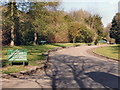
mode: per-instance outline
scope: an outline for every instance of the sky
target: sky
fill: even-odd
[[[69,12],[69,11],[73,10],[77,10],[81,9],[91,12],[93,14],[98,14],[102,17],[102,21],[105,28],[109,23],[110,23],[115,15],[118,11],[118,3],[120,0],[62,0],[61,7],[63,7],[65,11]]]

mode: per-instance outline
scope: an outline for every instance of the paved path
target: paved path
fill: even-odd
[[[20,88],[52,88],[50,87],[57,88],[97,88],[117,88],[118,86],[118,62],[102,59],[99,58],[91,55],[86,52],[89,49],[91,49],[99,46],[80,46],[82,47],[70,48],[69,48],[57,51],[53,53],[51,53],[50,58],[51,67],[49,70],[45,70],[41,72],[39,71],[36,73],[30,76],[28,76],[21,78],[9,79],[4,79],[3,82],[3,88],[9,87]]]

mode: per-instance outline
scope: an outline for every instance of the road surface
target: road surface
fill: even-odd
[[[97,47],[100,47],[98,46],[80,46],[82,47],[68,48],[64,49],[54,52],[50,54],[50,62],[51,68],[50,66],[49,70],[38,71],[38,72],[32,75],[19,78],[5,79],[3,79],[3,88],[118,88],[118,79],[120,78],[118,75],[118,62],[110,60],[103,59],[90,55],[92,54],[87,53],[87,50],[90,49]]]

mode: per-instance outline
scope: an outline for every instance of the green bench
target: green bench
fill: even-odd
[[[43,44],[44,44],[48,41],[39,41]]]

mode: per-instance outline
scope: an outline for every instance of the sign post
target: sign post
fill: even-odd
[[[27,61],[27,50],[25,49],[15,49],[11,50],[7,50],[8,61],[10,61],[12,66],[12,62],[14,61],[23,61],[23,65],[25,66],[25,61]]]

